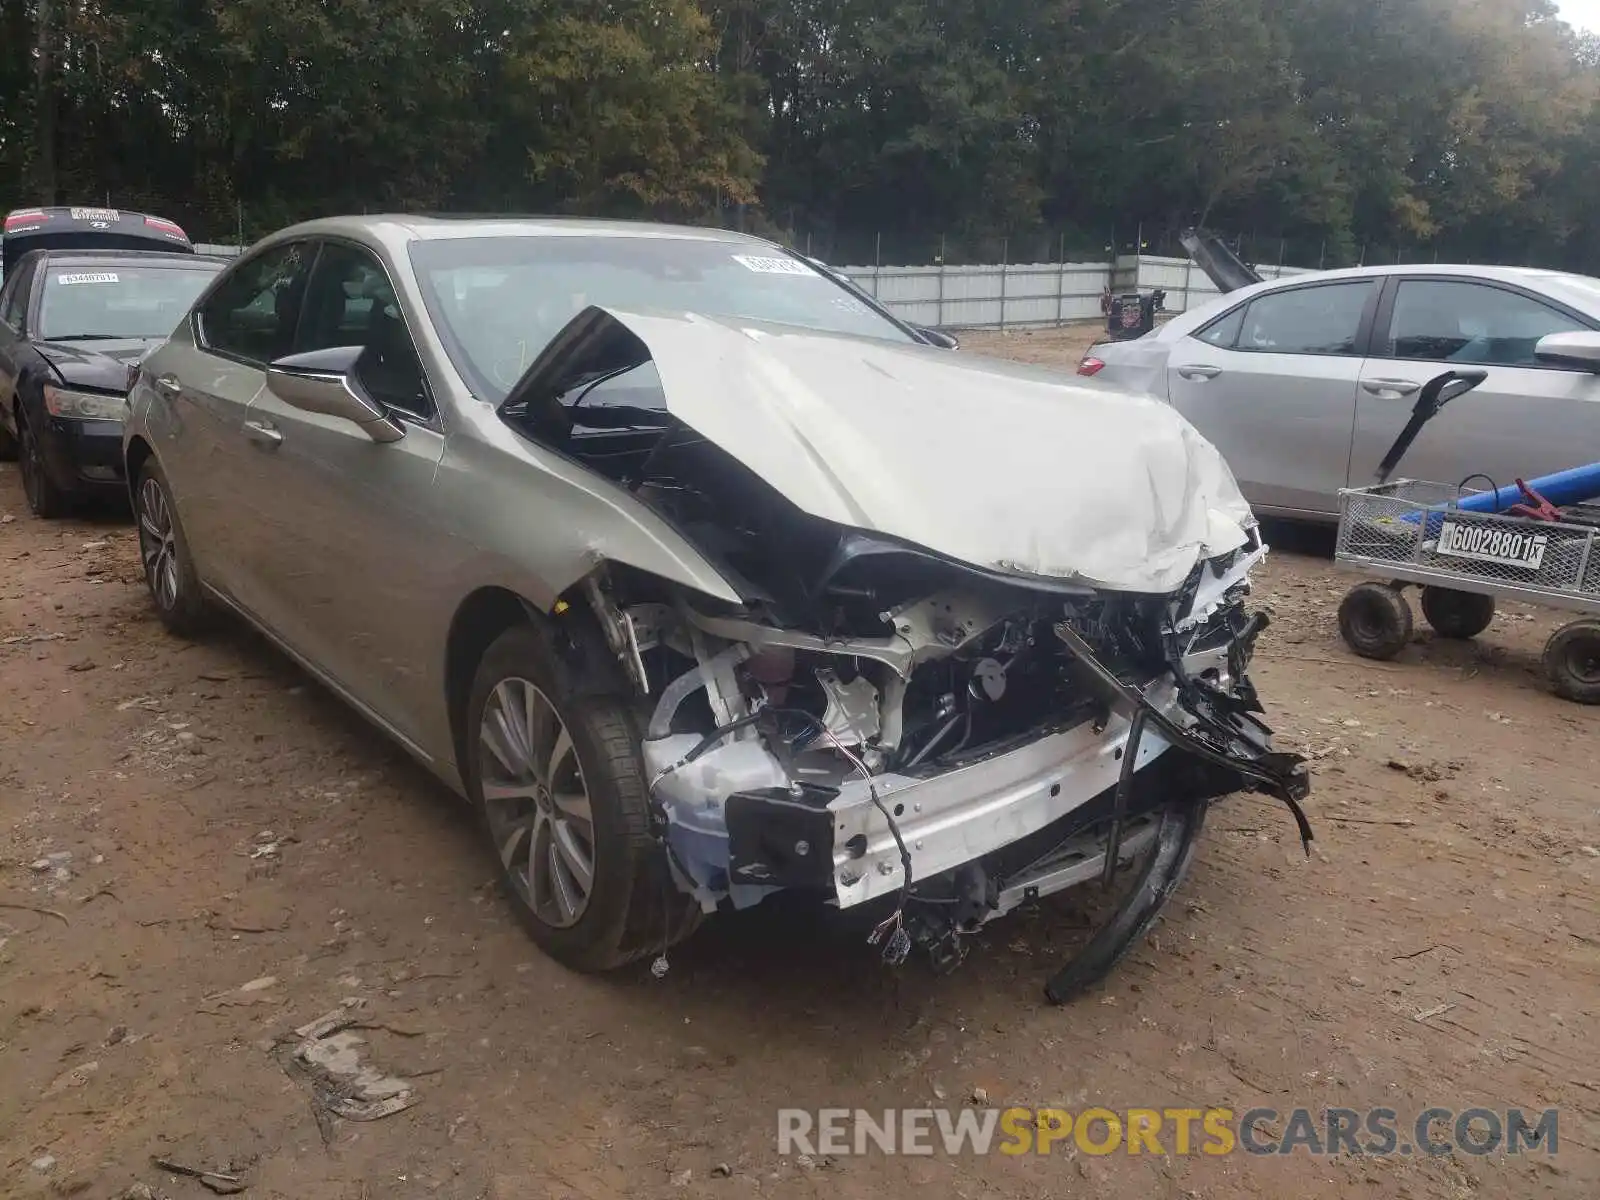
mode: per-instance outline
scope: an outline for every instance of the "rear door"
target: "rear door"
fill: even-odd
[[[274,512],[252,512],[245,503],[250,473],[261,465],[242,432],[248,409],[265,383],[265,363],[290,352],[315,245],[303,241],[274,245],[232,267],[197,308],[185,336],[173,337],[145,366],[155,392],[148,422],[202,578],[254,613],[260,597],[262,574],[260,523]]]
[[[1345,483],[1362,361],[1379,295],[1378,279],[1348,279],[1286,287],[1259,294],[1175,343],[1167,362],[1167,390],[1173,406],[1221,451],[1251,504],[1285,513],[1331,515],[1337,511],[1337,492]]]
[[[1593,461],[1600,455],[1600,377],[1581,370],[1541,364],[1534,357],[1535,344],[1546,334],[1589,329],[1590,322],[1558,302],[1521,287],[1487,279],[1445,276],[1396,278],[1384,296],[1374,348],[1362,372],[1351,458],[1351,487],[1373,483],[1380,461],[1408,421],[1421,387],[1441,372],[1464,368],[1483,368],[1488,378],[1473,391],[1452,401],[1424,427],[1394,473],[1398,476],[1455,484],[1481,472],[1499,486]]]

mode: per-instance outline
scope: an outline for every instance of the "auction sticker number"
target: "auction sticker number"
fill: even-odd
[[[1475,525],[1464,525],[1447,519],[1442,523],[1437,546],[1437,554],[1521,568],[1540,569],[1548,544],[1548,536]]]
[[[57,275],[57,283],[65,286],[85,284],[115,284],[121,282],[118,273],[105,273],[73,273]]]
[[[805,276],[810,277],[816,274],[813,270],[797,260],[787,258],[768,256],[734,255],[733,258],[748,270],[759,273]]]

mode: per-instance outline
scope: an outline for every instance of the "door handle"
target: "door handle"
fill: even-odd
[[[1421,386],[1418,382],[1400,379],[1372,379],[1362,381],[1362,388],[1370,394],[1381,396],[1389,392],[1401,397],[1412,394],[1419,390]]]
[[[165,374],[155,379],[155,387],[163,394],[172,398],[178,397],[182,391],[182,384],[174,374]]]
[[[284,439],[282,432],[267,422],[257,421],[245,421],[242,427],[246,437],[258,444],[269,449],[279,447]]]
[[[1222,369],[1214,366],[1204,365],[1185,365],[1177,368],[1178,374],[1184,379],[1194,381],[1204,381],[1212,379],[1222,374]]]

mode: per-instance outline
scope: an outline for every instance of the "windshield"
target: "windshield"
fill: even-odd
[[[46,263],[38,332],[42,340],[156,339],[168,336],[218,270],[219,264],[183,268],[121,265],[97,266],[68,266]]]
[[[454,363],[481,399],[500,402],[549,341],[586,307],[685,312],[791,325],[823,332],[913,343],[908,332],[796,257],[757,245],[690,238],[548,235],[417,241],[409,248],[427,306]]]

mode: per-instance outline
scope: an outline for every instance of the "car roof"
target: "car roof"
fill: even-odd
[[[39,260],[52,263],[65,262],[82,265],[131,265],[182,268],[211,265],[223,266],[230,260],[221,256],[157,251],[62,249],[36,251],[26,257],[38,256]]]
[[[1600,281],[1569,272],[1531,267],[1445,263],[1441,264],[1402,264],[1343,268],[1295,273],[1208,298],[1164,326],[1177,337],[1207,321],[1238,301],[1277,290],[1306,284],[1416,276],[1437,278],[1454,276],[1514,284],[1545,293],[1554,293],[1560,300],[1600,315]]]
[[[715,228],[635,221],[551,216],[377,214],[362,216],[338,216],[308,221],[273,233],[271,241],[314,236],[341,236],[396,245],[410,242],[489,237],[560,237],[683,239],[767,247],[773,244],[756,236]]]

